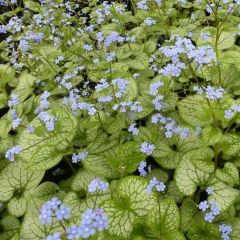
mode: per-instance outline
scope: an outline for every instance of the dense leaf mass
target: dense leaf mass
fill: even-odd
[[[240,0],[88,0],[0,0],[0,240],[82,240],[240,240],[240,183],[239,179],[240,157]]]

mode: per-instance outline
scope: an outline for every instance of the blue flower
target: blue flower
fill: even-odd
[[[80,238],[81,234],[80,228],[76,225],[75,224],[70,227],[66,229],[67,237],[67,239],[72,240],[72,239],[76,239]]]
[[[50,210],[51,209],[56,209],[61,205],[61,201],[60,200],[59,201],[57,197],[53,197],[51,200],[46,203]]]
[[[157,191],[159,192],[163,192],[165,190],[166,186],[163,182],[161,182],[155,186]]]
[[[117,55],[115,52],[111,52],[106,55],[106,59],[108,62],[112,62],[115,58]]]
[[[13,161],[15,160],[15,154],[20,154],[18,153],[22,152],[23,149],[19,146],[15,146],[13,147],[6,152],[5,156],[8,160]]]
[[[148,5],[147,4],[148,0],[141,0],[141,1],[137,3],[137,8],[140,9],[145,10],[145,11],[149,9]]]
[[[79,227],[79,231],[81,236],[83,237],[81,238],[87,238],[92,235],[94,235],[95,231],[94,227],[92,227],[94,226],[90,224],[88,225],[83,225]]]
[[[206,221],[211,223],[214,219],[216,216],[220,214],[220,208],[215,204],[211,202],[209,204],[207,200],[200,202],[200,205],[199,203],[198,208],[203,212],[207,212],[205,211],[209,209],[210,210],[206,213],[205,214],[204,218]]]
[[[99,83],[95,86],[95,90],[98,91],[100,91],[109,87],[110,86],[108,82],[107,83],[106,79],[101,79]]]
[[[50,223],[52,220],[52,211],[47,204],[44,204],[41,209],[41,211],[39,217],[40,222],[44,225]]]
[[[62,204],[60,200],[57,199],[59,198],[54,197],[53,198],[44,204],[42,206],[39,217],[40,222],[45,225],[51,222],[53,217],[56,216],[57,220],[61,221],[59,220],[67,219],[69,218],[71,213],[71,209],[70,208],[63,205]]]
[[[10,96],[10,100],[8,102],[8,106],[11,107],[15,106],[19,104],[19,96],[17,94],[13,94]]]
[[[227,109],[224,113],[224,117],[227,119],[229,119],[233,117],[234,116],[234,112],[230,109]]]
[[[151,144],[150,144],[145,141],[145,143],[144,141],[141,145],[141,152],[148,154],[146,155],[151,155],[155,149],[156,148],[155,145]]]
[[[49,132],[54,130],[55,126],[55,121],[58,119],[54,116],[52,116],[46,112],[42,111],[44,112],[40,112],[38,116],[40,120],[44,122],[47,129],[48,132],[49,130]]]
[[[95,214],[95,221],[93,222],[93,226],[100,232],[101,232],[105,229],[108,228],[109,224],[108,225],[107,217],[104,213],[103,209],[99,208],[97,208],[94,210]]]
[[[130,125],[128,129],[128,131],[132,133],[134,135],[138,135],[139,133],[139,131],[136,127],[136,123],[134,123]]]
[[[113,79],[112,82],[111,82],[113,86],[117,86],[118,87],[118,91],[115,93],[115,97],[118,98],[122,97],[124,93],[127,88],[128,84],[127,80],[120,78],[115,78],[117,79]]]
[[[206,89],[206,97],[211,100],[217,100],[222,98],[223,97],[224,89],[220,87],[219,88],[215,88],[211,86],[207,86]]]
[[[73,163],[77,163],[82,160],[86,158],[87,158],[88,154],[88,152],[80,152],[76,154],[73,154],[72,157],[72,161]]]
[[[210,213],[206,213],[204,218],[207,222],[212,223],[212,222],[214,218],[214,214],[213,216],[212,212],[208,212]]]
[[[220,214],[220,209],[216,204],[212,204],[211,207],[211,211],[214,216],[216,216]]]
[[[156,24],[156,21],[153,19],[149,17],[148,18],[144,20],[144,22],[147,26],[151,26]]]
[[[144,169],[147,167],[147,163],[145,161],[141,161],[138,167],[138,170],[140,174],[140,176],[144,177],[147,176],[147,171]]]
[[[58,56],[55,60],[55,64],[60,64],[64,59],[64,57],[62,56]]]
[[[82,215],[81,225],[86,225],[90,224],[95,217],[94,211],[91,209],[87,209]]]
[[[55,233],[52,235],[47,236],[46,240],[60,240],[61,238],[61,233],[57,232],[58,233]]]
[[[99,103],[104,102],[102,103],[106,102],[109,102],[113,99],[112,96],[101,96],[103,97],[99,97],[98,100]]]
[[[164,83],[160,81],[156,81],[158,82],[155,82],[151,84],[150,85],[150,94],[156,96],[158,93],[159,88],[163,86],[164,84]]]
[[[162,182],[159,182],[157,178],[155,177],[153,177],[150,181],[150,182],[147,188],[147,192],[150,193],[151,193],[153,188],[155,187],[156,191],[161,192],[162,192],[166,189],[166,185]]]
[[[59,220],[67,219],[69,218],[71,213],[71,209],[70,208],[63,205],[61,205],[59,209],[56,210],[56,218]]]
[[[232,239],[228,236],[232,231],[233,230],[231,226],[226,224],[220,224],[219,227],[219,231],[221,232],[221,236],[223,240],[230,240]]]
[[[88,192],[92,192],[91,193],[98,191],[102,192],[106,192],[109,186],[108,182],[101,181],[99,178],[94,178],[90,183],[88,186]]]
[[[89,51],[93,50],[93,47],[91,45],[87,44],[86,43],[83,47],[84,50]]]
[[[29,49],[30,48],[29,44],[27,40],[23,38],[23,39],[20,40],[19,45],[20,50],[21,48],[22,53],[26,53]]]
[[[2,33],[6,34],[7,33],[7,29],[5,25],[0,25],[0,33]]]
[[[80,234],[83,238],[87,238],[92,235],[97,231],[101,232],[109,226],[107,219],[107,217],[104,212],[103,209],[99,208],[97,208],[93,210],[92,209],[88,209],[82,214],[82,218],[80,227],[79,228]]]
[[[207,187],[206,191],[208,194],[208,195],[212,194],[214,190],[213,189],[212,187]]]
[[[161,95],[158,95],[158,97],[157,95],[153,101],[154,106],[156,110],[161,110],[165,108],[166,106],[163,102],[163,98],[165,98]]]
[[[204,213],[209,207],[208,203],[206,200],[201,202],[200,203],[198,206],[199,210],[203,211]]]

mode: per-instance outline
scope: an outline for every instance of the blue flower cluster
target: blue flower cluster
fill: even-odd
[[[20,119],[22,118],[18,117],[16,109],[12,109],[14,110],[11,110],[10,114],[11,114],[12,121],[12,125],[13,129],[15,129],[20,125],[22,120]]]
[[[73,154],[72,157],[72,161],[73,163],[77,163],[82,160],[86,158],[87,158],[88,154],[88,152],[80,152],[76,154]]]
[[[107,53],[106,58],[106,59],[108,62],[112,62],[115,58],[117,55],[115,52],[109,52],[111,53]]]
[[[159,88],[163,86],[164,84],[164,83],[160,81],[157,81],[151,84],[150,85],[150,94],[154,96],[156,96],[158,94]]]
[[[80,226],[78,226],[75,224],[70,227],[66,229],[67,235],[67,239],[71,240],[73,239],[77,239],[81,237],[85,239],[95,234],[97,232],[95,231],[101,232],[107,228],[109,227],[108,221],[103,209],[99,208],[94,208],[96,209],[87,209],[82,215]]]
[[[147,188],[147,192],[150,193],[151,193],[153,188],[155,187],[156,191],[161,192],[162,192],[166,189],[166,185],[162,182],[159,182],[157,178],[155,177],[151,179],[150,182],[150,183]]]
[[[231,119],[235,114],[240,112],[240,105],[236,104],[233,104],[229,110],[228,108],[225,112],[225,118],[227,119]]]
[[[15,160],[15,154],[18,154],[23,151],[22,147],[18,146],[15,146],[13,147],[6,152],[5,156],[8,160],[13,161]]]
[[[53,198],[44,204],[41,209],[39,217],[40,222],[45,225],[51,222],[53,217],[57,217],[55,218],[60,221],[62,220],[65,220],[69,218],[71,213],[71,209],[68,207],[62,204],[60,200],[57,199],[59,198],[54,197]]]
[[[41,112],[40,112],[38,116],[41,121],[43,121],[47,129],[47,131],[51,132],[52,131],[53,131],[55,127],[55,123],[57,120],[58,119],[54,116],[52,116],[48,113],[43,111]]]
[[[49,98],[51,94],[47,91],[44,91],[40,98],[40,103],[39,107],[36,108],[34,112],[36,114],[37,114],[43,110],[47,110],[49,107],[49,103],[48,98]]]
[[[57,232],[58,233],[55,233],[52,235],[47,236],[46,240],[61,240],[61,233]]]
[[[205,214],[205,215],[204,219],[208,222],[212,223],[212,222],[216,216],[220,214],[220,210],[219,206],[218,206],[215,204],[211,202],[209,202],[205,200],[205,201],[200,202],[200,204],[198,206],[199,210],[203,211],[202,212],[206,212],[207,210],[211,210],[206,213]]]
[[[148,18],[145,19],[144,22],[146,25],[150,27],[151,26],[155,25],[156,23],[157,22],[153,19],[148,17]]]
[[[137,3],[137,8],[143,10],[147,11],[148,9],[149,11],[149,7],[148,4],[151,4],[151,2],[157,4],[157,6],[160,6],[158,7],[162,6],[162,0],[142,0]]]
[[[92,193],[95,192],[106,192],[109,186],[108,182],[101,181],[99,178],[95,178],[89,183],[88,188],[88,192]]]
[[[225,90],[221,87],[216,88],[212,86],[203,87],[195,86],[194,85],[193,90],[197,92],[197,94],[202,95],[205,91],[206,98],[210,100],[218,100],[222,98],[223,98],[224,91]]]
[[[138,135],[139,133],[139,131],[136,126],[136,123],[134,123],[130,125],[128,129],[128,131],[132,133],[134,135]]]
[[[232,231],[233,230],[232,227],[226,224],[223,224],[219,225],[219,231],[221,232],[221,236],[223,240],[231,240],[231,237],[230,239],[229,235]]]
[[[138,113],[142,111],[143,109],[143,108],[138,101],[124,101],[118,104],[114,104],[112,108],[112,109],[116,111],[117,110],[119,109],[120,112],[126,112],[128,110]]]
[[[202,46],[198,47],[194,46],[190,39],[186,38],[181,38],[180,36],[176,35],[172,35],[172,36],[169,41],[174,41],[175,39],[175,45],[160,47],[159,50],[162,53],[167,57],[171,59],[172,63],[168,63],[164,68],[159,70],[158,73],[167,76],[179,77],[182,71],[182,70],[186,68],[186,65],[182,60],[181,56],[187,56],[187,58],[195,64],[196,71],[198,68],[198,66],[205,64],[209,64],[217,59],[213,48],[209,46]]]
[[[18,94],[11,94],[10,99],[8,102],[8,106],[11,107],[15,106],[19,104],[19,98]]]
[[[69,104],[71,105],[71,109],[73,113],[76,113],[77,110],[83,110],[87,111],[90,116],[95,114],[97,111],[93,104],[90,104],[86,102],[80,101],[79,100],[81,96],[78,89],[74,89],[69,92],[69,97],[64,97],[63,102],[65,104]]]
[[[108,102],[112,101],[114,97],[118,99],[122,97],[125,93],[128,85],[128,81],[122,78],[116,78],[111,81],[111,84],[110,84],[105,80],[107,79],[101,79],[99,83],[95,86],[95,90],[98,92],[103,90],[109,88],[107,94],[108,95],[101,96],[98,98],[98,102],[101,103]],[[106,90],[104,93],[106,94]],[[110,88],[108,87],[113,86]]]
[[[156,148],[154,144],[151,144],[145,141],[145,143],[144,141],[141,145],[141,147],[140,151],[148,155],[151,155],[155,149]]]
[[[140,176],[145,177],[146,177],[148,172],[150,172],[151,172],[151,165],[148,166],[148,168],[147,168],[147,164],[146,161],[141,161],[138,167],[138,169]],[[146,169],[145,171],[146,167],[148,171],[147,173]]]
[[[155,124],[159,123],[164,125],[163,126],[163,128],[161,125],[161,129],[165,128],[165,135],[167,138],[171,138],[173,135],[173,133],[178,134],[179,134],[181,139],[187,138],[191,136],[190,131],[191,130],[185,127],[181,127],[176,125],[178,124],[176,122],[173,118],[169,117],[164,117],[162,114],[158,113],[156,114],[154,114],[151,118],[151,122]]]

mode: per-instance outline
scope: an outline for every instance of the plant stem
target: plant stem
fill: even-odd
[[[65,226],[64,226],[62,221],[59,221],[61,226],[63,229],[65,233],[67,233],[66,230]]]
[[[210,102],[208,98],[207,100],[208,106],[210,107],[213,119],[213,121],[216,128],[217,126],[216,118],[214,113]]]
[[[68,157],[65,156],[64,159],[74,174],[76,171],[72,165]]]

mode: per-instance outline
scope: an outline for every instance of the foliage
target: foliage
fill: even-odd
[[[240,94],[240,0],[119,0],[111,1],[93,0],[89,1],[59,0],[0,0],[0,202],[0,240],[34,240],[85,239],[107,240],[112,239],[155,240],[240,240],[240,193],[239,189],[240,147],[240,102],[238,98]]]

